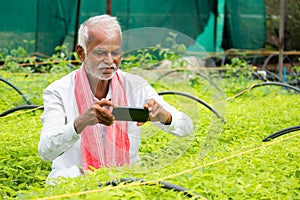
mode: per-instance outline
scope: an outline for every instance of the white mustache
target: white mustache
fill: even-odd
[[[117,67],[115,63],[111,64],[113,65],[108,65],[104,63],[100,63],[97,67],[97,69],[101,69],[112,68],[116,68]]]

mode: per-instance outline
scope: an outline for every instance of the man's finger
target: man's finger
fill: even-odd
[[[99,123],[104,125],[109,126],[113,124],[113,121],[109,121],[111,120],[107,121],[105,118],[102,118],[98,119],[98,121]]]
[[[100,99],[102,100],[96,102],[96,104],[97,104],[102,107],[105,106],[113,106],[112,102],[104,98]]]
[[[137,126],[141,126],[146,123],[144,122],[137,122]]]

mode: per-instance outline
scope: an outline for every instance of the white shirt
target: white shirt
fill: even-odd
[[[77,134],[74,128],[74,119],[79,116],[74,90],[75,84],[75,71],[71,72],[71,73],[52,83],[45,89],[43,93],[44,111],[41,118],[43,124],[38,149],[40,156],[45,160],[52,161],[52,170],[48,177],[49,178],[55,178],[60,176],[71,177],[82,175],[81,167],[82,163],[80,144],[80,134]],[[151,122],[166,132],[179,136],[184,136],[192,133],[193,127],[193,122],[188,116],[180,112],[164,101],[162,97],[158,95],[156,91],[149,85],[147,81],[139,76],[123,72],[121,72],[126,78],[125,87],[128,106],[133,106],[142,107],[150,98],[154,99],[172,114],[172,121],[170,125],[163,125],[159,122]],[[134,163],[140,160],[138,153],[140,142],[141,127],[137,126],[135,122],[128,122],[128,133],[130,144],[129,155],[130,159],[130,163]],[[111,89],[110,87],[106,98],[110,100],[111,94]],[[98,124],[100,129],[105,130],[105,126]]]

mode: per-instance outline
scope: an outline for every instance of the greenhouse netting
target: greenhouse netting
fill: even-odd
[[[118,17],[121,23],[123,30],[127,30],[142,27],[162,27],[174,30],[190,37],[205,47],[207,51],[220,51],[231,48],[252,49],[257,49],[263,47],[265,40],[265,8],[264,1],[258,0],[249,1],[245,0],[225,1],[227,0],[169,0],[165,1],[159,0],[146,1],[132,0],[112,0],[112,15]],[[106,13],[106,0],[27,0],[26,3],[21,0],[11,0],[9,1],[3,1],[0,10],[1,14],[0,31],[1,40],[0,41],[1,49],[9,50],[21,46],[25,48],[28,52],[40,52],[49,55],[55,52],[55,47],[65,44],[69,44],[70,50],[73,50],[78,25],[91,16]]]

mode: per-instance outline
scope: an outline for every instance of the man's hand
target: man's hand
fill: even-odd
[[[99,101],[96,102],[91,106],[81,115],[75,119],[74,123],[74,127],[77,133],[81,133],[83,129],[87,126],[91,126],[96,124],[99,123],[108,126],[112,125],[114,122],[114,117],[106,107],[109,106],[113,106],[112,102],[104,98]]]
[[[145,108],[149,110],[149,121],[154,121],[152,122],[159,121],[163,124],[170,125],[172,121],[172,117],[170,113],[167,111],[158,103],[153,99],[151,99],[144,105],[144,109]],[[140,126],[144,124],[144,122],[138,122],[137,125]]]

